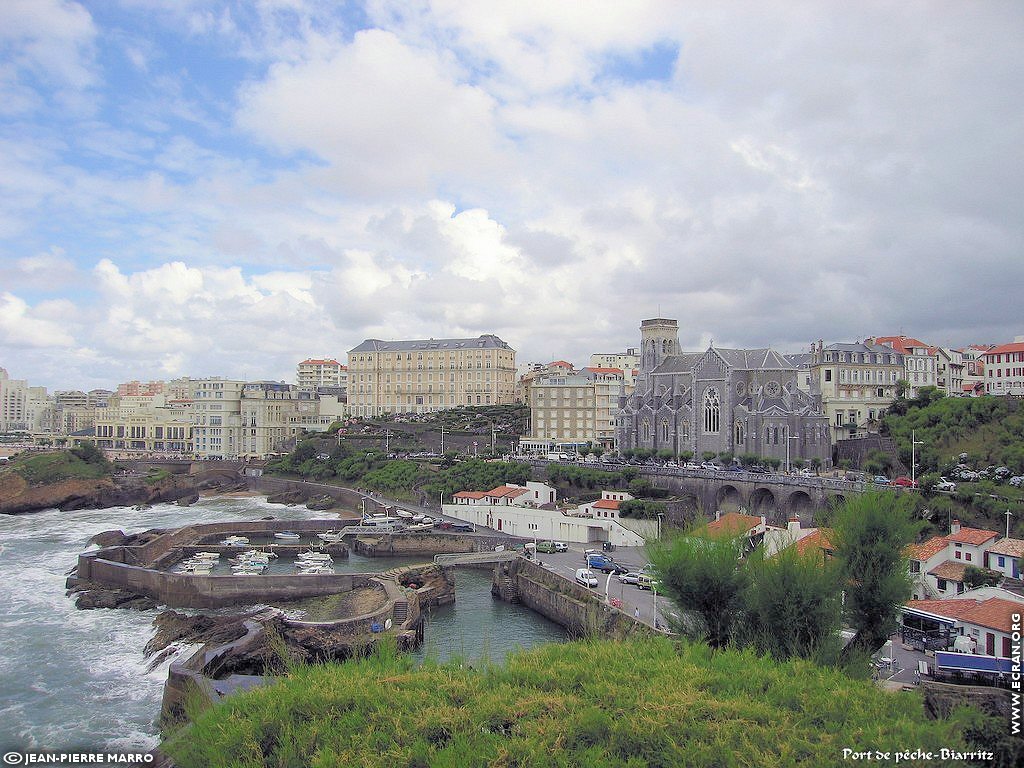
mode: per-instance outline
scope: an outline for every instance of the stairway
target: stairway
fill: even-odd
[[[400,625],[404,623],[408,617],[408,602],[404,600],[400,600],[395,602],[393,610],[393,621],[395,625]]]

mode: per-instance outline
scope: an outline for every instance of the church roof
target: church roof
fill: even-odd
[[[664,374],[687,373],[691,372],[694,366],[704,355],[704,353],[682,353],[669,356],[651,373],[656,374]]]
[[[769,348],[751,349],[734,349],[712,348],[714,352],[718,353],[732,368],[740,370],[763,370],[770,369],[795,370],[796,366],[779,353]]]

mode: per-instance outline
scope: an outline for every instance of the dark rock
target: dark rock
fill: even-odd
[[[199,501],[200,497],[198,492],[193,493],[182,497],[178,499],[176,503],[180,506],[189,506]]]
[[[267,499],[268,503],[285,504],[296,504],[305,503],[309,498],[309,493],[301,489],[291,489],[269,495]]]
[[[153,623],[158,631],[145,647],[144,651],[147,656],[162,651],[172,644],[181,642],[194,643],[207,643],[218,645],[232,641],[244,635],[246,631],[243,622],[256,613],[220,615],[214,616],[202,614],[188,615],[171,610],[160,612]]]
[[[101,547],[109,547],[124,544],[128,537],[122,530],[111,530],[98,533],[89,540],[89,544],[95,544]]]
[[[96,609],[121,609],[150,610],[155,608],[159,605],[154,599],[123,590],[97,589],[87,589],[77,593],[76,602],[76,607],[83,610]]]
[[[311,510],[318,511],[328,510],[335,506],[336,502],[334,498],[327,494],[311,498],[306,504],[306,507]]]

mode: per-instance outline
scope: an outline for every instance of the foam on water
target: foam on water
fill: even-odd
[[[169,528],[197,522],[255,519],[269,515],[284,519],[318,519],[326,513],[268,504],[263,497],[212,497],[189,507],[163,504],[140,510],[129,507],[63,512],[54,509],[22,516],[0,516],[0,598],[5,609],[0,618],[0,700],[6,705],[0,712],[0,749],[67,749],[78,747],[139,750],[152,748],[158,741],[155,724],[166,673],[173,656],[151,670],[142,650],[154,633],[152,623],[157,611],[104,610],[78,611],[63,589],[68,571],[96,533],[116,528],[132,534],[153,528]]]

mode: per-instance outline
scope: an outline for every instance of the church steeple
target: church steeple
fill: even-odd
[[[648,373],[658,366],[670,355],[679,354],[678,330],[678,321],[673,319],[655,318],[641,321],[641,374]]]

